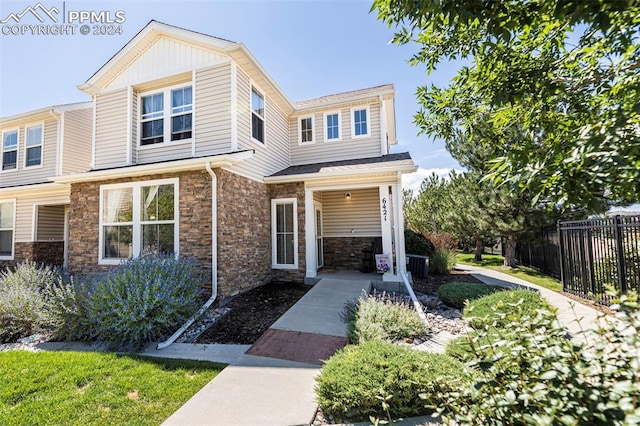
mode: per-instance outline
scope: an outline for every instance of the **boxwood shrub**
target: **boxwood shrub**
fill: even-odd
[[[462,363],[450,356],[417,351],[401,346],[377,340],[372,340],[359,345],[348,346],[341,350],[328,360],[317,379],[316,391],[320,407],[328,414],[339,420],[369,420],[370,417],[386,419],[429,414],[435,411],[438,396],[445,392],[453,391],[469,382],[470,376],[464,370]]]
[[[536,291],[519,289],[498,292],[470,301],[468,306],[464,310],[463,316],[469,320],[471,326],[475,328],[480,328],[487,324],[494,324],[500,327],[504,326],[513,320],[525,317],[531,317],[535,316],[537,310],[541,309],[553,311],[552,307]]]
[[[463,309],[467,300],[471,301],[495,292],[503,290],[503,288],[495,286],[490,286],[485,284],[479,283],[452,282],[440,286],[437,293],[439,297],[446,305],[460,309]]]

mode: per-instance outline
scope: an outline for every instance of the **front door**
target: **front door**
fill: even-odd
[[[317,265],[318,269],[324,266],[323,244],[322,219],[322,209],[319,204],[315,204],[315,227],[316,243],[316,247]]]

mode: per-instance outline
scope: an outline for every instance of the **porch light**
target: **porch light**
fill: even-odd
[[[347,192],[346,194],[345,192],[345,199],[350,200],[351,198],[351,193]]]

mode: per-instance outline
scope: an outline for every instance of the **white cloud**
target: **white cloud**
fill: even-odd
[[[435,173],[441,177],[447,178],[451,170],[455,170],[457,172],[463,172],[459,169],[449,168],[429,168],[431,169],[418,168],[417,172],[410,174],[402,174],[402,185],[403,189],[407,189],[412,190],[415,194],[419,191],[422,181],[433,173]]]

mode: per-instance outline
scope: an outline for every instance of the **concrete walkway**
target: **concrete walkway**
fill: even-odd
[[[558,309],[558,320],[563,324],[574,339],[584,341],[584,331],[597,329],[599,318],[603,315],[593,308],[572,300],[558,293],[501,272],[474,266],[460,265],[456,265],[456,269],[469,271],[473,276],[482,282],[491,285],[497,285],[510,288],[531,288],[536,290],[553,306]],[[608,321],[611,318],[606,317]]]
[[[244,354],[232,363],[162,424],[167,425],[308,425],[314,418],[317,407],[314,390],[316,376],[322,366]],[[323,278],[273,325],[271,329],[310,333],[326,336],[346,337],[347,331],[346,326],[339,316],[346,301],[359,297],[363,291],[370,291],[371,284],[369,280]]]

